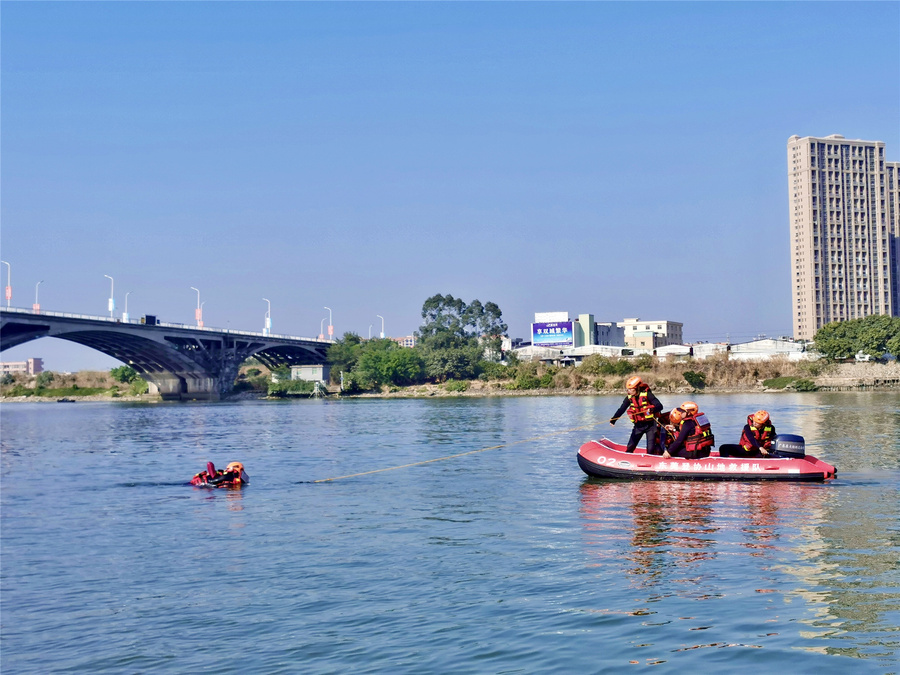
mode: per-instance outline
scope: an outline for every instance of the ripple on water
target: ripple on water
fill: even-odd
[[[893,672],[900,643],[898,545],[900,428],[898,395],[857,399],[814,394],[763,397],[705,396],[704,406],[724,438],[738,433],[748,407],[765,406],[783,429],[795,429],[839,468],[840,479],[830,485],[591,481],[578,470],[573,452],[591,431],[546,435],[607,418],[618,397],[430,401],[354,401],[269,405],[260,403],[174,406],[3,406],[0,448],[3,561],[3,668],[5,672],[292,672],[452,673],[617,672],[630,665],[737,672],[766,669],[837,672]],[[211,459],[219,465],[237,458],[246,464],[254,481],[244,490],[199,490],[183,484]],[[442,461],[324,483],[309,481],[420,462],[499,445],[503,447]]]

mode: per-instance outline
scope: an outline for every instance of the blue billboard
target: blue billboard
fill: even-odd
[[[538,347],[574,347],[573,321],[566,321],[564,322],[538,323],[532,323],[532,345]]]

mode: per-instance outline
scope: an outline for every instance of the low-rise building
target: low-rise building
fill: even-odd
[[[648,321],[637,318],[627,318],[616,325],[624,330],[624,341],[627,346],[644,349],[651,349],[672,344],[683,344],[683,323],[674,321],[664,320]]]
[[[291,367],[291,380],[301,380],[313,382],[328,382],[330,375],[330,365],[300,365]]]
[[[728,352],[729,346],[727,343],[698,343],[690,345],[693,358],[703,359]]]
[[[655,350],[655,355],[662,360],[673,361],[689,357],[691,356],[691,349],[690,345],[676,344],[659,347]]]
[[[764,360],[775,357],[782,357],[792,361],[815,359],[819,356],[807,351],[805,344],[788,340],[770,339],[762,339],[749,342],[731,345],[729,352],[729,360],[749,361]]]
[[[16,362],[6,362],[0,363],[0,374],[23,374],[33,376],[39,373],[43,372],[43,365],[42,358],[30,358],[24,361]]]
[[[407,348],[415,347],[417,343],[416,335],[409,335],[402,337],[393,337],[389,338],[398,344],[402,347],[409,347]]]

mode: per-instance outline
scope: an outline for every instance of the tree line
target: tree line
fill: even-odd
[[[900,318],[883,315],[872,315],[864,318],[827,324],[817,331],[813,339],[816,350],[831,360],[840,360],[852,358],[860,352],[876,359],[881,359],[888,353],[900,358]]]
[[[385,385],[404,386],[429,382],[440,383],[449,381],[474,379],[499,362],[502,355],[501,348],[502,338],[506,336],[508,328],[502,319],[502,312],[496,303],[476,300],[468,303],[451,295],[436,294],[424,302],[421,314],[423,322],[416,334],[418,343],[413,348],[403,348],[391,339],[376,339],[364,340],[356,333],[347,333],[328,349],[328,356],[332,381],[338,381],[343,373],[345,391],[359,391],[375,389]]]

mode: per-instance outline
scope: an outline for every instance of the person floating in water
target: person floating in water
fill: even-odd
[[[207,470],[197,474],[191,479],[190,484],[197,486],[222,487],[239,487],[245,484],[249,484],[249,477],[244,470],[244,465],[240,462],[233,462],[229,463],[224,471],[220,470],[216,470],[213,462],[207,462]]]

